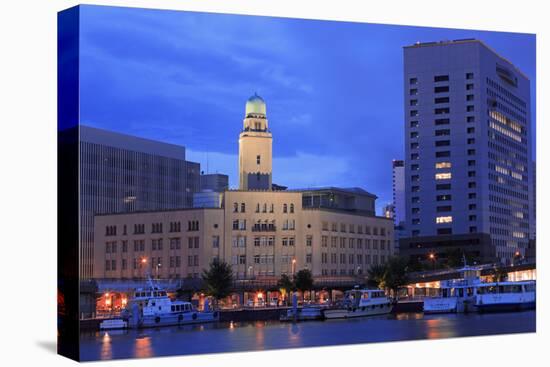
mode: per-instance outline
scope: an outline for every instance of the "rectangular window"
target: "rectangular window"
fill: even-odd
[[[435,98],[434,101],[435,104],[448,103],[450,102],[450,98],[448,97],[442,97],[438,98]]]
[[[419,134],[418,132],[411,132],[410,134],[410,138],[417,138]]]
[[[415,77],[411,78],[410,77],[409,81],[411,85],[414,85],[418,83],[418,79]]]
[[[449,136],[451,131],[450,129],[438,129],[440,130],[435,130],[435,136]]]
[[[451,184],[437,184],[436,186],[436,190],[450,190],[451,188]]]
[[[467,84],[466,86],[466,90],[473,90],[474,88],[474,84]]]
[[[410,89],[409,94],[412,96],[414,96],[418,94],[418,89]]]
[[[446,118],[442,119],[436,119],[435,121],[435,125],[445,125],[450,124],[450,119]]]
[[[449,114],[450,112],[450,108],[437,108],[434,110],[434,114],[438,115],[439,114]]]
[[[440,217],[436,217],[436,223],[440,224],[441,223],[452,223],[453,218],[451,217],[453,216],[442,216]]]
[[[473,94],[469,94],[466,96],[466,100],[468,101],[472,101],[474,100],[474,96]]]
[[[438,76],[434,76],[434,82],[450,81],[449,80],[449,76],[447,75],[436,75]]]
[[[449,92],[449,87],[447,86],[439,86],[434,88],[434,93],[442,93]]]
[[[412,203],[418,203],[420,202],[420,198],[418,197],[412,197],[411,200]]]
[[[437,147],[446,146],[450,146],[450,140],[438,140],[440,141],[435,141],[435,146]]]
[[[415,117],[419,115],[418,111],[416,110],[412,110],[411,109],[410,114],[411,117]]]
[[[439,212],[448,212],[452,211],[452,206],[448,205],[446,206],[437,206],[436,211]]]
[[[410,106],[417,106],[418,104],[418,100],[414,99],[413,99],[411,100],[410,101]]]
[[[438,151],[440,152],[436,152],[435,155],[436,158],[445,157],[450,157],[450,151]]]
[[[438,169],[451,168],[451,162],[439,162],[435,163],[435,168]]]
[[[418,153],[414,153],[412,154],[411,155],[411,160],[417,160],[419,159],[419,155]]]
[[[473,79],[474,75],[473,73],[466,73],[466,79]]]
[[[467,112],[473,112],[474,110],[474,106],[472,105],[468,105],[466,109]]]
[[[436,180],[440,180],[451,179],[452,178],[452,174],[449,172],[445,172],[447,173],[437,173],[435,174],[435,178]]]
[[[410,127],[413,128],[415,128],[419,126],[419,122],[417,121],[411,121],[410,123]]]
[[[475,122],[475,117],[473,116],[468,116],[467,118],[467,122]]]
[[[468,127],[467,129],[467,133],[475,133],[475,128],[473,127]]]
[[[436,201],[450,201],[452,198],[453,197],[449,194],[445,195],[437,195],[436,197]]]
[[[420,187],[418,186],[412,186],[411,189],[412,192],[418,192],[420,191]]]
[[[437,234],[440,235],[447,235],[452,234],[452,229],[450,228],[438,228],[437,230]]]
[[[419,170],[419,165],[417,164],[412,164],[411,166],[411,170],[414,171]]]

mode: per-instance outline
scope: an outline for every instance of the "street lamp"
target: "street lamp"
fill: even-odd
[[[253,268],[254,267],[250,266],[248,268],[248,277],[251,278],[251,276]]]
[[[143,269],[142,271],[142,275],[145,279],[145,264],[147,264],[147,259],[146,257],[142,257],[141,260],[141,268]]]
[[[430,253],[429,256],[429,258],[432,262],[432,270],[435,270],[435,263],[436,257],[434,253]]]
[[[156,267],[156,271],[157,279],[159,279],[159,266],[160,268],[162,264],[160,262],[158,263],[157,263]]]
[[[295,268],[296,260],[294,257],[292,260],[292,273],[294,276],[295,272]]]

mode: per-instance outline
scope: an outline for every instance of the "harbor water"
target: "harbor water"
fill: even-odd
[[[212,324],[179,326],[139,330],[122,330],[81,332],[81,360],[92,360],[201,354],[206,353],[235,352],[304,347],[324,346],[380,342],[415,340],[535,332],[536,328],[536,311],[519,312],[486,314],[455,314],[425,315],[421,313],[401,313],[366,318],[286,323],[275,321],[239,322],[220,322]]]

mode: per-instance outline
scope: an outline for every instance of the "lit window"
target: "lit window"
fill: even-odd
[[[435,167],[436,169],[451,168],[451,162],[437,162],[435,165]]]
[[[452,223],[452,216],[443,216],[441,217],[436,217],[436,223]]]
[[[435,174],[435,179],[438,180],[451,179],[451,175],[452,176],[450,172],[446,172],[448,173],[439,173]]]

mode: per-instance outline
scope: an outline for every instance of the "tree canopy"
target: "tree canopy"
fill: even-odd
[[[225,262],[215,258],[210,264],[209,269],[203,271],[202,278],[205,284],[205,293],[208,295],[213,297],[217,300],[224,298],[230,295],[233,282],[233,274],[231,266]]]

